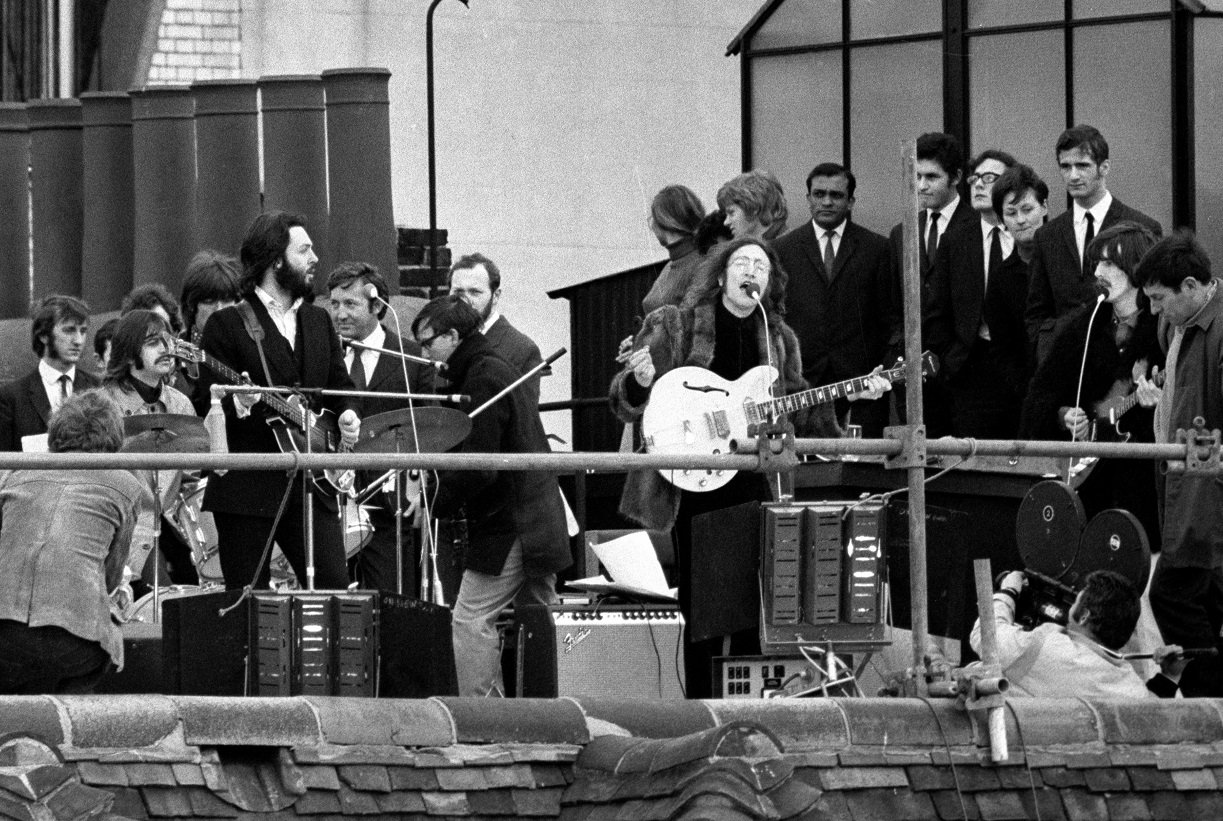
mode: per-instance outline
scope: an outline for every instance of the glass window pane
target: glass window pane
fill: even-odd
[[[1065,9],[1064,0],[1026,0],[1019,2],[1012,0],[969,0],[968,7],[969,29],[1058,21],[1064,19]]]
[[[784,189],[790,214],[787,227],[794,228],[808,218],[804,186],[806,174],[821,161],[842,162],[842,87],[841,54],[836,52],[753,58],[751,63],[752,135],[752,165],[772,171]]]
[[[818,44],[842,41],[842,17],[840,0],[785,0],[766,20],[752,37],[749,44],[751,49],[760,49]]]
[[[1056,137],[1064,128],[1065,108],[1061,102],[1065,97],[1064,40],[1062,30],[974,36],[970,41],[970,155],[991,147],[1009,152],[1020,162],[1031,165],[1050,187],[1050,218],[1065,209],[1065,202],[1054,152]]]
[[[940,32],[942,27],[942,5],[940,0],[875,0],[871,2],[854,2],[850,3],[851,13],[850,37],[854,40],[879,37]]]
[[[850,114],[851,166],[858,180],[854,220],[874,231],[885,235],[902,217],[903,190],[901,152],[902,141],[916,138],[920,133],[943,130],[942,84],[942,43],[941,39],[925,42],[858,48],[851,53]]]
[[[1223,87],[1210,79],[1223,76],[1223,19],[1197,18],[1194,22],[1194,94],[1196,214],[1196,224],[1199,237],[1217,266],[1223,259],[1223,145],[1218,138],[1223,131]]]
[[[1172,213],[1171,168],[1171,116],[1169,23],[1162,21],[1086,27],[1075,30],[1073,42],[1074,120],[1097,127],[1110,145],[1110,170],[1107,187],[1120,199],[1169,227]],[[1145,47],[1117,48],[1118,43],[1149,45]],[[1142,104],[1119,105],[1124,99]]]
[[[1072,13],[1075,19],[1081,19],[1107,17],[1158,12],[1169,13],[1169,5],[1168,0],[1074,0],[1072,7]]]

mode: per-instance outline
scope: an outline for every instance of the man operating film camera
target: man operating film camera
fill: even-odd
[[[1016,620],[1016,613],[1033,607],[1033,600],[1025,591],[1029,581],[1025,573],[1016,570],[1003,575],[993,600],[998,659],[1013,694],[1040,697],[1063,697],[1128,698],[1173,697],[1178,689],[1180,676],[1188,661],[1185,650],[1176,644],[1157,648],[1151,655],[1124,655],[1121,650],[1133,633],[1140,614],[1140,596],[1129,580],[1112,570],[1096,570],[1087,574],[1069,610],[1066,624],[1046,619],[1028,631]],[[1153,658],[1162,671],[1144,683],[1129,661],[1136,658]],[[981,623],[978,618],[969,640],[974,651],[981,652]]]

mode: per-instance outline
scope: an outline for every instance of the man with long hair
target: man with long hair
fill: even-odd
[[[204,328],[200,346],[216,360],[260,385],[351,390],[355,389],[344,364],[342,345],[327,311],[307,301],[313,294],[311,282],[317,259],[302,216],[276,211],[260,215],[252,222],[241,247],[241,303],[215,312]],[[210,477],[202,508],[213,512],[219,538],[219,555],[227,589],[268,586],[270,572],[262,557],[271,532],[303,586],[308,586],[304,527],[305,495],[301,481],[292,481],[280,471],[230,471],[223,476]],[[233,453],[267,453],[280,451],[276,430],[305,447],[301,412],[286,421],[272,406],[283,406],[284,395],[241,394],[223,399],[228,445]],[[344,589],[349,584],[335,498],[321,488],[313,494],[315,586],[321,589]],[[336,437],[349,447],[356,442],[360,428],[356,399],[349,397],[306,397],[315,411],[335,412]],[[211,385],[228,381],[204,366],[192,398],[201,413],[209,406]],[[311,450],[318,450],[319,435],[311,438]]]

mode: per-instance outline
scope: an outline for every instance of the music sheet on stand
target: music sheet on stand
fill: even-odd
[[[610,581],[602,575],[569,582],[570,587],[595,592],[612,592],[670,600],[677,600],[677,588],[667,588],[666,578],[648,533],[644,531],[638,531],[609,541],[593,545],[593,549],[611,577]]]

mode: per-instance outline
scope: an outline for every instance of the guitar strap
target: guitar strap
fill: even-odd
[[[244,300],[239,302],[237,307],[247,332],[251,339],[255,342],[265,377],[265,383],[268,387],[273,385],[262,344],[264,337],[264,331],[259,323],[252,306],[249,301]]]

